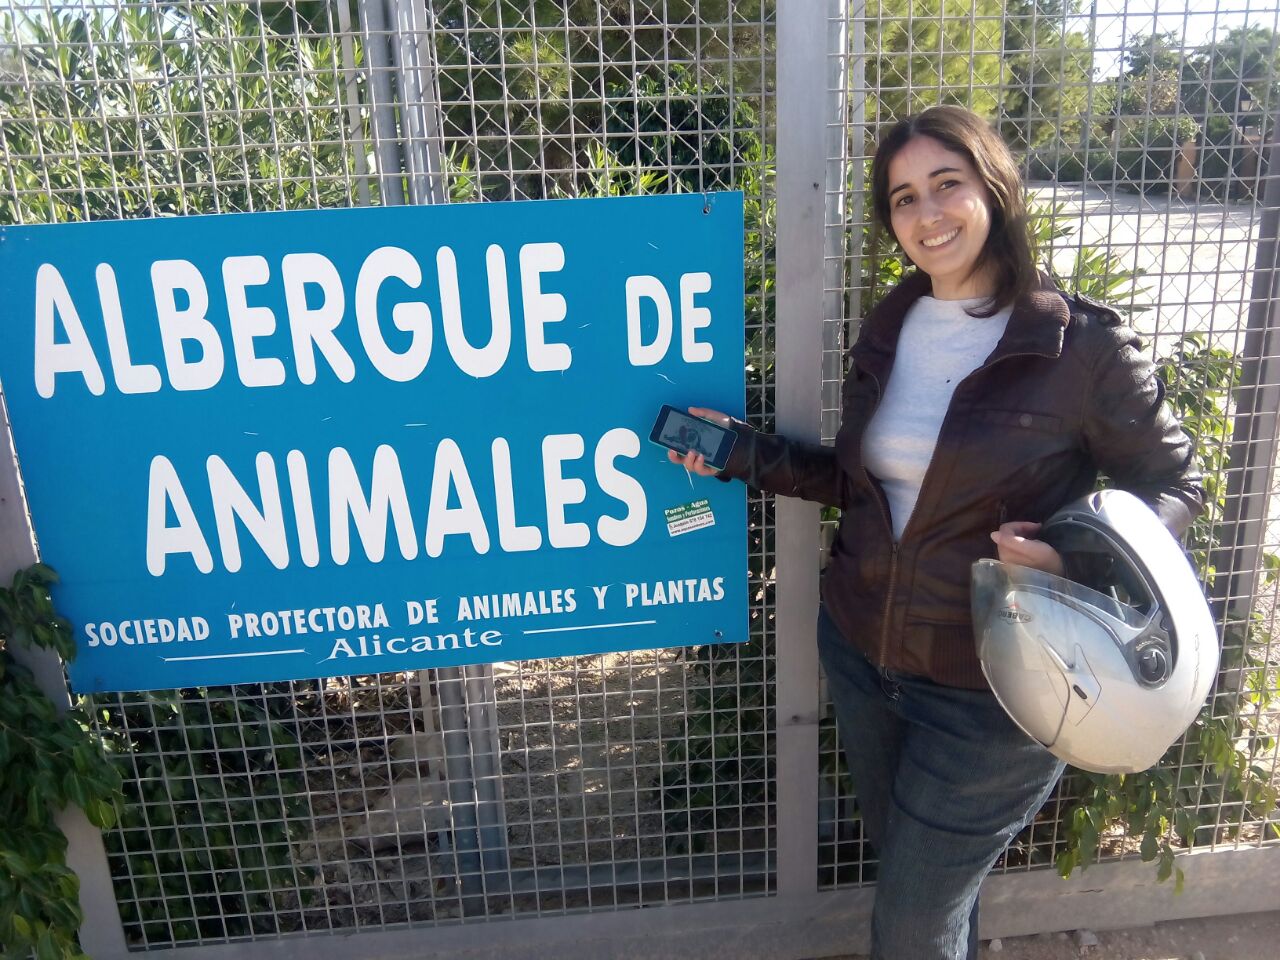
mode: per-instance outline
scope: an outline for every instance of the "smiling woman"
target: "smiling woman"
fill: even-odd
[[[952,300],[979,295],[991,286],[992,263],[981,264],[981,254],[990,231],[990,216],[987,192],[969,161],[930,138],[921,137],[911,140],[894,159],[890,173],[890,220],[894,234],[909,258],[932,278],[934,295],[940,299]]]
[[[876,214],[912,262],[931,279],[934,297],[947,300],[989,296],[986,308],[969,312],[974,316],[988,315],[1033,287],[1038,279],[1026,238],[1027,218],[1023,185],[1014,160],[996,135],[975,136],[966,110],[943,108],[928,111],[897,126],[879,144],[872,172],[872,188]]]
[[[1032,264],[1021,178],[1007,148],[986,120],[958,107],[931,108],[891,128],[878,145],[871,175],[876,216],[917,267],[863,319],[843,389],[842,422],[833,447],[815,446],[759,432],[705,407],[690,412],[734,429],[737,441],[721,475],[773,492],[840,507],[840,526],[823,579],[816,638],[866,833],[880,856],[871,938],[873,960],[975,960],[977,953],[979,887],[996,858],[1040,806],[1062,771],[1060,759],[1017,727],[995,699],[978,658],[970,609],[970,567],[989,557],[1056,576],[1064,572],[1064,559],[1047,543],[1034,539],[1044,520],[1094,488],[1100,470],[1155,509],[1167,527],[1180,534],[1200,508],[1202,493],[1191,460],[1192,444],[1163,404],[1163,385],[1112,311],[1058,291]],[[699,475],[711,475],[699,453],[672,458]]]

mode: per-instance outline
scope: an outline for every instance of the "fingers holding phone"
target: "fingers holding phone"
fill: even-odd
[[[673,449],[668,449],[668,460],[675,464],[684,466],[687,471],[706,477],[713,476],[720,471],[707,465],[703,454],[691,450],[682,456]]]

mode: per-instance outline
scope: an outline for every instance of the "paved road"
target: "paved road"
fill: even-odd
[[[1184,331],[1209,331],[1218,344],[1234,352],[1242,351],[1249,304],[1249,292],[1261,218],[1252,204],[1191,203],[1118,191],[1113,197],[1099,188],[1036,182],[1030,188],[1040,203],[1059,203],[1074,233],[1055,244],[1054,268],[1068,275],[1080,244],[1107,248],[1126,268],[1144,271],[1131,304],[1151,308],[1134,315],[1134,324],[1144,336],[1154,337],[1156,353],[1166,353]]]
[[[992,943],[984,943],[980,952],[981,960],[1275,960],[1280,954],[1280,911],[1167,922],[1126,930],[1097,932],[1097,946],[1081,947],[1075,934],[1046,934],[1002,940],[997,951],[992,951]],[[853,956],[837,960],[864,960]]]
[[[1157,356],[1167,355],[1185,332],[1206,332],[1215,344],[1237,355],[1243,354],[1249,318],[1251,289],[1261,223],[1260,213],[1253,203],[1188,203],[1176,198],[1145,196],[1119,191],[1113,196],[1096,187],[1034,183],[1030,190],[1041,204],[1059,203],[1074,233],[1055,244],[1054,268],[1062,275],[1070,274],[1077,250],[1082,244],[1105,248],[1127,268],[1143,270],[1132,305],[1150,308],[1133,313],[1130,320],[1147,341],[1146,347]],[[1280,496],[1271,496],[1266,541],[1273,549],[1280,543]]]

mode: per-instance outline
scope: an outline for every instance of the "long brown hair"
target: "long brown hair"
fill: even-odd
[[[985,186],[990,203],[991,228],[972,272],[989,267],[996,285],[988,307],[968,311],[975,316],[991,316],[1037,286],[1038,276],[1032,257],[1023,182],[1008,147],[988,122],[973,112],[958,106],[938,105],[896,123],[880,140],[872,164],[872,197],[876,219],[896,242],[891,220],[889,169],[893,159],[914,137],[928,136],[949,150],[967,157]]]

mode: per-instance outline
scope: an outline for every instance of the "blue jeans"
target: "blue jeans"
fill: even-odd
[[[842,637],[824,608],[819,608],[818,646],[866,833],[880,858],[872,922],[872,960],[974,960],[978,954],[978,897],[980,885],[999,855],[1044,803],[1063,770],[1063,764],[1015,726],[990,692],[944,687],[920,677],[879,669]]]

